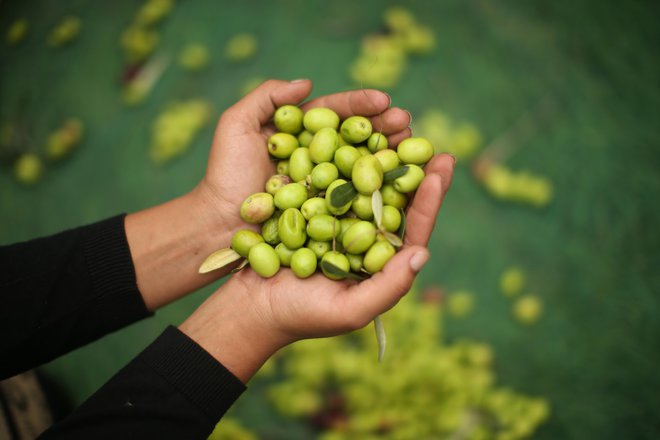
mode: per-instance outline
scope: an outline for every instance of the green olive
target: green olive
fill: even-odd
[[[251,267],[256,273],[263,277],[268,278],[274,276],[279,271],[280,265],[280,260],[278,255],[272,247],[266,243],[260,243],[253,246],[249,251],[248,260]]]
[[[400,161],[396,151],[389,149],[378,151],[373,155],[380,161],[384,173],[390,171],[396,168],[400,165]]]
[[[397,149],[397,153],[401,161],[406,164],[411,164],[422,165],[429,161],[432,157],[434,152],[433,147],[429,141],[423,138],[408,138],[399,143]]]
[[[289,175],[289,160],[281,160],[277,162],[276,170],[278,175]]]
[[[338,139],[338,143],[339,147],[346,146],[352,146],[352,144],[348,142],[342,137],[340,133],[339,132]]]
[[[371,155],[371,153],[367,147],[363,146],[360,146],[356,147],[356,148],[358,152],[359,152],[361,156],[366,156]]]
[[[384,204],[392,206],[399,209],[403,209],[407,206],[408,200],[407,196],[395,190],[391,184],[385,184],[381,189],[382,198]]]
[[[255,193],[246,198],[243,202],[240,209],[240,215],[242,219],[248,223],[255,224],[262,223],[273,215],[275,208],[273,196],[267,193]]]
[[[312,170],[314,165],[310,157],[309,148],[297,148],[292,154],[289,160],[289,174],[294,182],[305,180]]]
[[[346,181],[342,179],[337,179],[329,185],[326,191],[325,199],[327,208],[330,214],[337,215],[343,215],[349,210],[351,205],[351,201],[347,202],[346,204],[341,207],[334,207],[331,203],[331,195],[334,189],[339,186],[346,183]]]
[[[314,167],[311,174],[311,181],[313,186],[321,190],[325,189],[335,180],[339,177],[339,173],[337,167],[332,163],[328,162],[324,162],[319,164]]]
[[[247,257],[252,246],[256,244],[264,242],[264,240],[261,235],[251,230],[244,229],[238,231],[232,236],[231,243],[231,248],[236,252],[243,257]]]
[[[367,142],[367,146],[370,152],[375,153],[379,151],[384,150],[388,148],[388,141],[386,136],[381,133],[372,133],[369,138]]]
[[[380,271],[396,252],[394,247],[387,241],[376,241],[369,249],[364,256],[363,265],[368,272],[373,274]]]
[[[364,258],[362,254],[352,254],[349,253],[345,254],[349,262],[350,267],[353,272],[359,273],[362,267],[363,263],[363,258]]]
[[[403,176],[396,178],[393,182],[393,188],[402,193],[406,193],[414,191],[418,188],[425,176],[424,170],[417,165],[409,164],[407,172]]]
[[[338,136],[336,130],[332,128],[327,127],[321,129],[317,132],[315,134],[309,146],[310,157],[313,162],[318,164],[320,163],[332,161],[335,153],[338,148]]]
[[[290,249],[297,249],[303,246],[307,238],[305,230],[306,230],[306,223],[304,217],[298,209],[292,208],[288,208],[281,215],[278,222],[278,231],[281,242],[285,244]]]
[[[295,275],[300,278],[306,278],[312,275],[316,271],[317,263],[317,258],[313,251],[307,248],[300,248],[294,252],[291,258],[291,268]]]
[[[307,225],[307,235],[312,239],[318,241],[329,241],[336,237],[340,232],[341,228],[339,220],[329,215],[317,215],[310,219]]]
[[[367,195],[359,194],[353,199],[351,207],[351,211],[356,214],[357,217],[363,220],[372,220],[374,216],[372,205],[372,195]]]
[[[274,203],[276,207],[282,210],[285,210],[289,208],[300,208],[307,199],[308,198],[307,189],[305,186],[298,183],[289,183],[278,190],[274,197]]]
[[[303,111],[295,105],[284,105],[276,110],[274,114],[274,125],[278,131],[291,134],[297,134],[303,129]]]
[[[345,217],[340,220],[340,233],[337,237],[337,241],[338,243],[342,243],[343,241],[343,237],[346,231],[352,226],[360,221],[358,218],[349,217]]]
[[[358,192],[365,195],[370,195],[381,187],[383,182],[383,170],[379,161],[374,156],[370,155],[368,156],[364,156],[358,159],[353,166],[352,175],[353,184]]]
[[[281,215],[281,211],[277,210],[272,217],[262,224],[261,230],[261,234],[265,242],[273,246],[277,245],[280,241],[278,229],[279,218]]]
[[[312,133],[316,133],[323,128],[329,127],[335,130],[339,127],[339,117],[332,109],[320,107],[311,109],[304,114],[303,120],[303,124],[306,130],[310,131]]]
[[[392,232],[397,232],[401,224],[402,218],[400,210],[392,206],[388,205],[383,205],[382,221],[381,223],[383,228],[387,231]]]
[[[310,132],[306,130],[303,130],[298,136],[298,140],[300,147],[309,147],[310,144],[313,138],[313,133]]]
[[[336,251],[330,251],[323,255],[322,259],[322,263],[321,267],[325,276],[330,279],[335,280],[340,280],[344,278],[344,277],[331,274],[324,270],[323,269],[323,262],[327,262],[346,272],[350,272],[350,265],[348,260],[346,256]]]
[[[300,209],[305,219],[309,221],[312,217],[323,214],[329,214],[326,204],[325,200],[320,197],[312,197],[305,201]]]
[[[298,148],[299,144],[297,138],[290,134],[280,132],[272,135],[268,140],[268,152],[274,157],[280,159],[286,159],[290,157],[294,150]]]
[[[341,125],[340,130],[341,135],[345,141],[354,144],[360,143],[368,139],[372,132],[372,125],[368,118],[361,116],[351,116],[345,120]]]
[[[360,254],[366,251],[370,248],[376,239],[376,227],[371,223],[367,221],[359,221],[353,225],[343,234],[342,243],[345,250],[349,253],[356,254]]]
[[[291,178],[286,175],[277,174],[270,177],[266,184],[266,190],[269,194],[274,195],[280,189],[291,182]]]
[[[351,146],[342,146],[337,149],[334,158],[334,163],[338,169],[344,177],[350,178],[355,161],[361,157],[361,155],[355,147]]]
[[[310,238],[307,242],[306,247],[313,251],[317,258],[321,259],[325,253],[329,252],[332,248],[332,243],[327,241],[317,241]]]
[[[275,250],[279,257],[281,265],[288,268],[291,264],[291,258],[295,251],[288,248],[283,243],[279,243],[275,248]]]

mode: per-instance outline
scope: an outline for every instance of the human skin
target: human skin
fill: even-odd
[[[138,287],[149,310],[155,310],[228,274],[235,264],[201,276],[197,270],[206,256],[218,249],[228,247],[235,231],[254,227],[241,221],[238,207],[249,194],[264,191],[263,185],[275,171],[275,165],[268,157],[267,140],[275,131],[271,120],[276,108],[286,104],[300,105],[304,111],[315,107],[330,107],[343,119],[353,115],[365,115],[371,120],[375,131],[383,131],[392,147],[411,135],[409,113],[399,108],[390,108],[390,98],[385,93],[374,90],[358,90],[323,96],[301,104],[311,92],[312,85],[310,80],[284,81],[270,79],[224,112],[218,121],[205,175],[191,191],[169,202],[126,216],[126,234],[134,263]],[[364,326],[377,315],[392,307],[409,289],[415,275],[428,258],[427,243],[443,198],[451,183],[454,161],[449,155],[437,155],[426,165],[426,177],[417,191],[407,214],[408,225],[403,249],[391,259],[382,272],[359,284],[351,281],[331,281],[318,274],[303,280],[296,278],[290,270],[282,270],[270,280],[263,279],[248,268],[235,274],[181,325],[180,329],[246,383],[269,357],[280,348],[299,339],[336,335]]]

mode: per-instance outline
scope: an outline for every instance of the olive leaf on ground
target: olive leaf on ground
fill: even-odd
[[[383,174],[383,182],[385,183],[389,183],[398,178],[406,174],[409,168],[407,165],[403,165],[393,169]]]
[[[368,279],[366,277],[350,272],[345,271],[342,269],[327,261],[321,261],[321,268],[326,272],[334,276],[347,278],[352,279],[359,281],[364,281],[362,280]]]
[[[336,208],[340,208],[348,203],[353,200],[357,194],[357,191],[351,182],[347,182],[334,188],[331,193],[330,198],[331,205]]]
[[[377,190],[372,193],[372,209],[374,216],[375,223],[378,229],[381,229],[382,225],[383,207],[383,201],[381,191]]]
[[[210,272],[214,270],[219,269],[243,257],[236,252],[230,248],[224,248],[213,253],[206,258],[197,271],[201,274]]]

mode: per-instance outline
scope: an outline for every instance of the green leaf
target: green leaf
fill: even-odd
[[[372,195],[372,209],[377,228],[381,228],[382,223],[383,207],[383,201],[381,192],[377,189]]]
[[[389,183],[396,179],[397,178],[402,176],[406,174],[409,168],[407,165],[403,165],[396,168],[385,173],[384,172],[383,178],[383,182],[385,183]]]
[[[331,205],[336,208],[342,207],[354,199],[357,194],[357,191],[351,182],[347,182],[334,188],[332,191],[330,199]]]
[[[400,248],[398,247],[402,247],[403,243],[401,238],[397,235],[387,231],[383,231],[383,235],[387,241],[395,247]]]
[[[386,335],[385,331],[380,315],[377,315],[374,320],[374,325],[377,339],[378,351],[378,361],[382,362],[384,355],[386,347]]]
[[[400,239],[403,240],[405,235],[406,228],[407,222],[405,211],[406,210],[400,209],[402,219],[401,222],[398,233]]]
[[[238,266],[231,271],[231,273],[235,273],[239,272],[246,267],[249,263],[250,262],[246,259],[244,259]]]
[[[359,281],[362,281],[368,278],[356,274],[351,272],[347,272],[340,268],[327,261],[321,261],[321,266],[322,270],[334,276],[352,279]]]
[[[198,270],[199,274],[207,273],[217,269],[219,269],[243,257],[236,252],[230,248],[224,248],[213,253],[206,258]]]

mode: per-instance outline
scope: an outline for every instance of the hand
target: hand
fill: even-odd
[[[246,227],[239,214],[239,208],[244,199],[255,192],[263,192],[267,179],[275,173],[275,165],[269,156],[266,146],[269,136],[276,132],[271,118],[278,107],[288,104],[298,105],[311,93],[312,85],[310,80],[299,80],[291,82],[270,79],[262,84],[240,101],[223,113],[217,126],[205,176],[198,186],[208,207],[209,217],[214,219],[223,229],[234,230]],[[301,106],[304,111],[316,107],[330,107],[343,119],[354,114],[371,117],[375,130],[386,134],[391,145],[397,145],[400,140],[410,136],[410,114],[398,108],[389,108],[390,98],[385,93],[374,90],[358,90],[324,96],[310,101]]]
[[[450,155],[438,155],[431,160],[425,169],[427,174],[407,211],[407,228],[403,249],[388,262],[382,271],[363,282],[347,281],[332,281],[319,274],[303,280],[296,278],[290,270],[284,269],[271,279],[264,279],[249,269],[237,273],[182,324],[181,330],[195,340],[245,383],[278,348],[300,339],[331,336],[348,332],[365,326],[376,316],[392,308],[410,288],[416,274],[428,259],[427,244],[443,199],[451,184],[454,162]]]

